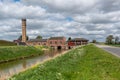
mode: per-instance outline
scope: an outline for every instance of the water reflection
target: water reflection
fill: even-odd
[[[44,52],[45,54],[41,56],[33,57],[21,60],[19,60],[11,62],[0,64],[0,80],[4,80],[8,78],[13,75],[25,70],[37,64],[39,64],[49,58],[53,58],[56,54],[60,54],[64,51],[58,50],[60,51],[56,50],[52,50],[50,51],[46,51]]]
[[[26,66],[27,64],[25,60],[23,63],[23,68],[26,69]]]

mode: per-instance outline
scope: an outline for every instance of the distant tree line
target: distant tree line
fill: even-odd
[[[96,43],[98,42],[94,39],[93,41],[92,39],[92,43]]]
[[[117,36],[110,35],[106,37],[106,44],[120,44],[120,38]]]
[[[43,36],[39,35],[34,39],[42,39],[42,37]],[[21,34],[18,38],[18,40],[22,41],[22,36]],[[27,36],[26,40],[29,40],[29,36]]]
[[[22,41],[22,36],[21,34],[18,38],[18,40]],[[29,40],[29,37],[27,36],[26,40]]]
[[[42,37],[43,36],[39,35],[35,38],[38,39],[42,39]]]

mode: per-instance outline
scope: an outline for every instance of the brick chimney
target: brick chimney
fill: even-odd
[[[26,42],[26,19],[22,19],[22,42]]]

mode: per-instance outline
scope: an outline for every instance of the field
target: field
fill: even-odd
[[[0,46],[15,46],[16,44],[17,43],[9,42],[11,41],[0,40]]]
[[[120,47],[120,44],[110,44],[112,45],[108,45],[111,46]]]
[[[40,47],[26,46],[6,46],[2,47],[4,46],[0,47],[0,62],[8,61],[22,58],[36,55],[40,55],[43,54],[42,48],[44,47]]]
[[[38,65],[31,68],[24,72],[22,72],[13,76],[12,78],[8,79],[9,80],[120,80],[120,59],[110,54],[105,51],[101,50],[103,49],[98,48],[93,45],[88,45],[81,48],[80,47],[73,50],[61,56],[46,62],[43,64]]]

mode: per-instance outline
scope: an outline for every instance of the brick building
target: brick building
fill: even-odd
[[[27,43],[25,44],[33,46],[36,45],[41,45],[48,46],[47,41],[47,39],[31,39],[25,42]]]
[[[66,38],[64,37],[52,37],[48,39],[31,39],[27,41],[26,42],[27,45],[32,45],[30,46],[37,45],[42,45],[51,47],[57,49],[66,49]]]
[[[66,47],[66,38],[64,37],[52,37],[48,39],[48,46],[53,47],[56,49],[66,49],[67,45]]]
[[[26,19],[22,19],[22,41],[23,43],[26,42],[26,38],[27,40],[26,35]]]
[[[22,41],[21,42],[15,41],[14,42],[18,43],[22,43],[22,45],[28,45],[32,46],[37,45],[42,45],[55,48],[56,49],[64,49],[71,48],[75,46],[82,45],[84,45],[88,43],[88,40],[83,38],[77,38],[70,40],[66,42],[66,38],[64,37],[51,37],[47,39],[31,39],[27,41],[26,40],[26,19],[22,19]]]
[[[75,46],[84,45],[88,44],[88,41],[90,41],[84,38],[75,38],[73,39],[72,39],[68,41],[67,41],[69,49],[75,47]]]

